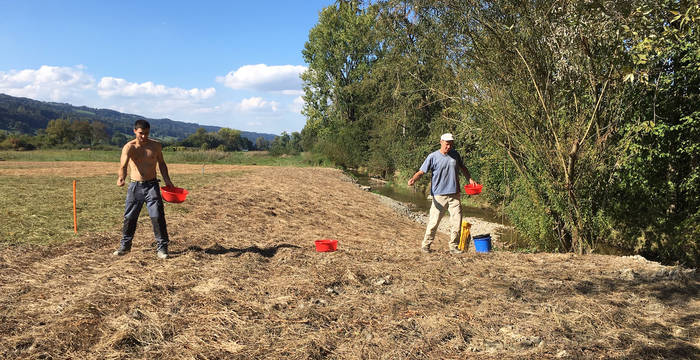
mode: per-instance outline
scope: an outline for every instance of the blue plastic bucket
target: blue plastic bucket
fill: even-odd
[[[483,235],[477,235],[473,237],[474,244],[476,252],[481,253],[487,253],[491,251],[492,247],[490,234],[487,234]]]

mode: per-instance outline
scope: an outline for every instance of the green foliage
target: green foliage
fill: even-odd
[[[362,83],[368,77],[372,63],[376,61],[378,44],[375,38],[374,23],[376,16],[376,6],[370,6],[363,8],[360,1],[339,1],[339,2],[324,9],[320,14],[319,23],[309,32],[309,39],[302,53],[309,66],[308,70],[303,74],[305,107],[302,112],[307,116],[307,123],[300,138],[303,148],[321,151],[342,166],[354,166],[362,158],[367,147],[366,136],[361,132],[366,130],[361,112],[361,108],[373,93]]]
[[[551,218],[547,213],[547,208],[539,201],[538,197],[526,192],[516,192],[512,197],[504,210],[520,233],[526,237],[530,246],[542,251],[560,251],[562,245],[557,242],[558,237],[557,229]],[[527,184],[519,184],[521,180],[517,180],[512,184],[514,188],[522,189],[527,188]]]
[[[196,132],[175,145],[193,148],[198,148],[202,150],[216,149],[222,151],[238,151],[251,149],[253,145],[250,140],[241,136],[241,131],[225,128],[218,129],[218,132],[207,132],[205,128],[199,128]]]
[[[275,137],[274,139],[268,146],[270,154],[278,156],[283,154],[292,155],[297,155],[303,151],[302,142],[302,135],[298,132],[292,132],[291,135],[284,131],[280,136]]]
[[[0,150],[15,150],[17,151],[32,150],[36,148],[36,146],[33,142],[33,138],[29,136],[25,135],[9,135],[0,142]]]
[[[257,137],[255,141],[255,149],[258,150],[268,150],[271,143],[264,138],[262,137]]]
[[[613,175],[613,185],[605,190],[605,210],[611,217],[609,224],[614,242],[625,248],[666,262],[677,261],[688,264],[700,264],[697,240],[698,214],[700,207],[700,102],[700,45],[697,40],[700,33],[700,3],[696,1],[687,2],[661,1],[644,4],[633,13],[634,24],[625,29],[633,45],[631,53],[635,64],[626,78],[635,89],[635,96],[629,99],[632,104],[629,114],[630,120],[622,130],[622,140],[619,145],[625,155],[617,163]]]

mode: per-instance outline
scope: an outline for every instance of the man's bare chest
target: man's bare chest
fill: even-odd
[[[134,147],[131,155],[131,159],[135,162],[152,162],[156,160],[156,151],[152,148],[144,146]]]

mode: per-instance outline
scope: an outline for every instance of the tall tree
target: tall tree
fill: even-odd
[[[353,166],[359,165],[365,156],[367,144],[367,123],[363,121],[360,109],[372,94],[363,86],[363,81],[368,75],[372,64],[377,58],[376,50],[378,45],[375,35],[374,27],[376,16],[376,7],[371,5],[363,8],[361,0],[341,0],[321,11],[319,22],[309,33],[309,38],[302,53],[309,69],[301,76],[304,83],[304,96],[305,104],[302,113],[308,116],[304,134],[306,138],[305,143],[312,145],[320,142],[325,152],[338,163]]]
[[[97,121],[93,121],[91,124],[91,134],[92,136],[91,145],[95,145],[109,142],[108,141],[108,136],[105,124],[101,122]]]
[[[70,125],[73,136],[73,143],[79,145],[88,145],[91,143],[93,136],[93,130],[91,124],[86,120],[73,120]]]
[[[50,120],[48,124],[46,129],[46,133],[49,138],[52,145],[69,143],[73,137],[72,131],[70,125],[70,120],[61,118],[60,119]]]

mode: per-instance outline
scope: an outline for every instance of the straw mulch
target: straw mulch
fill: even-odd
[[[661,266],[636,257],[558,254],[523,254],[499,251],[488,254],[469,253],[456,256],[446,253],[446,234],[438,235],[435,254],[422,254],[418,248],[425,228],[385,206],[375,195],[360,190],[335,169],[247,168],[245,175],[221,180],[191,194],[185,203],[166,205],[173,258],[163,261],[156,258],[149,219],[140,222],[132,252],[122,258],[110,255],[118,245],[119,231],[84,235],[70,244],[47,248],[7,247],[0,251],[0,357],[6,359],[252,359],[427,359],[507,359],[588,358],[636,359],[697,358],[700,347],[700,280],[693,270]],[[339,239],[338,252],[316,253],[312,241],[323,238]]]

